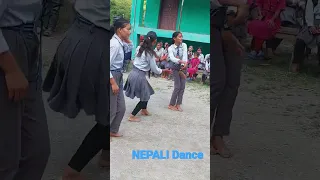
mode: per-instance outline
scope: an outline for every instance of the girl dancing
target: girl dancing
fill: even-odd
[[[146,36],[141,46],[137,48],[136,52],[136,56],[133,65],[134,65],[133,69],[129,75],[124,88],[126,96],[132,99],[136,97],[140,99],[140,101],[132,112],[128,121],[137,122],[141,120],[136,116],[140,110],[142,115],[146,116],[150,115],[147,110],[147,106],[150,96],[154,94],[154,90],[146,79],[146,75],[150,70],[156,74],[160,74],[163,72],[169,72],[169,69],[160,69],[156,64],[156,60],[157,56],[153,48],[157,41],[157,37],[156,32],[150,31]]]

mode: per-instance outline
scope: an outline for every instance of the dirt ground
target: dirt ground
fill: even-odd
[[[320,148],[320,83],[318,78],[313,77],[309,74],[296,74],[288,73],[288,64],[282,62],[287,62],[290,57],[289,51],[285,51],[285,48],[290,49],[287,43],[282,50],[282,55],[275,57],[275,62],[283,64],[275,66],[249,66],[245,65],[243,69],[242,82],[236,104],[234,108],[234,116],[231,131],[232,132],[228,140],[228,144],[235,155],[232,159],[223,159],[217,156],[211,157],[211,180],[217,180],[302,180],[306,179],[315,180],[319,178],[320,172],[320,156],[318,152]]]

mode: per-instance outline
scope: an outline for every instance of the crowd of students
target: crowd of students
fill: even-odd
[[[188,55],[187,74],[187,79],[191,81],[195,80],[198,75],[200,69],[202,73],[201,83],[205,83],[209,76],[210,72],[210,54],[203,55],[201,47],[200,47],[195,51],[194,52],[193,46],[189,46],[187,51]],[[170,58],[168,54],[169,43],[157,42],[156,46],[154,50],[157,56],[156,61],[157,66],[162,69],[170,68]],[[162,73],[161,77],[169,80],[173,79],[170,73]],[[153,73],[152,74],[153,77],[159,77],[157,74]],[[140,36],[140,41],[144,40],[143,36]]]
[[[266,60],[268,61],[272,59],[276,50],[282,41],[283,39],[276,38],[276,34],[279,33],[281,27],[294,28],[298,30],[298,32],[294,46],[291,69],[292,72],[300,72],[303,68],[305,60],[311,52],[311,48],[319,48],[319,36],[320,32],[319,28],[320,14],[318,13],[320,9],[318,0],[259,0],[253,1],[249,0],[248,3],[251,4],[250,15],[248,20],[245,24],[237,25],[237,27],[233,27],[232,30],[239,39],[246,39],[246,34],[250,34],[253,38],[251,44],[251,51],[248,55],[250,59]],[[231,10],[228,13],[229,18],[234,18],[237,14]],[[320,54],[318,50],[318,54],[319,66],[320,64]],[[264,52],[263,47],[264,42],[266,45],[266,49]]]

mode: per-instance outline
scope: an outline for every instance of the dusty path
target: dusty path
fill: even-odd
[[[111,167],[111,179],[116,180],[154,180],[158,179],[173,180],[185,180],[206,179],[210,179],[209,150],[209,121],[208,117],[209,111],[209,87],[188,83],[185,93],[184,98],[183,112],[176,112],[166,109],[171,96],[173,82],[159,78],[151,78],[150,82],[156,93],[152,96],[147,108],[153,115],[149,117],[141,117],[142,122],[136,123],[129,122],[127,119],[133,109],[139,100],[132,100],[126,97],[126,102],[127,112],[123,121],[121,128],[125,136],[120,139],[113,138],[111,145]],[[178,161],[176,160],[132,160],[131,152],[135,149],[166,150],[173,150],[203,152],[205,157],[204,160],[195,160],[197,161],[183,160]]]
[[[222,159],[216,156],[211,158],[211,179],[216,180],[305,180],[315,180],[319,178],[320,172],[320,156],[319,152],[320,148],[320,93],[319,79],[314,79],[308,76],[288,74],[284,71],[272,67],[256,67],[252,68],[246,67],[244,69],[240,91],[234,111],[234,118],[232,126],[232,131],[229,144],[235,155],[232,159]]]

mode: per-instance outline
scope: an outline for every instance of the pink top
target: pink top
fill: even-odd
[[[274,17],[275,11],[282,10],[286,7],[286,1],[284,0],[256,0],[256,5],[260,8],[263,18],[262,20],[254,20],[248,23],[248,33],[257,38],[265,40],[272,38],[279,30],[281,25],[281,21],[280,16],[276,17],[274,21],[275,26],[274,27],[270,27],[267,23],[267,21]]]
[[[200,64],[200,60],[197,58],[193,58],[190,63],[191,64],[191,68],[199,67],[197,66]]]

